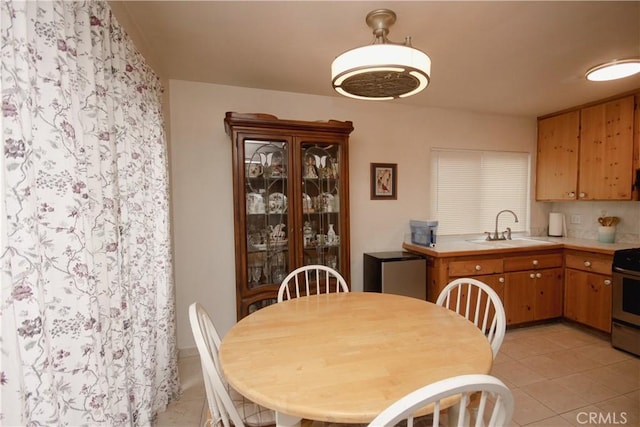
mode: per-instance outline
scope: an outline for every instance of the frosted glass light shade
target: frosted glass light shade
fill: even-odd
[[[431,59],[423,52],[410,46],[391,44],[374,44],[347,51],[336,58],[331,67],[333,88],[342,95],[358,99],[375,100],[385,100],[411,96],[426,88],[430,81]]]
[[[586,78],[591,81],[607,81],[619,79],[631,76],[640,72],[640,59],[625,59],[623,60],[618,60],[596,66],[587,71]]]

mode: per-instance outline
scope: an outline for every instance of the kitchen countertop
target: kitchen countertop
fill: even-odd
[[[566,237],[541,237],[514,235],[513,240],[486,242],[482,240],[484,236],[470,235],[460,235],[456,236],[438,236],[436,247],[428,247],[412,244],[408,242],[403,243],[403,248],[408,251],[432,257],[466,256],[470,255],[497,254],[524,252],[536,250],[563,249],[571,249],[587,251],[608,255],[612,255],[616,250],[640,247],[640,243],[602,243],[596,240],[581,239]]]

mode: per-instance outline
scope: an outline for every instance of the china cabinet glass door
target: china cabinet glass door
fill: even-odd
[[[340,174],[341,150],[339,144],[315,143],[301,143],[302,201],[304,264],[323,264],[340,271],[343,260],[341,259],[340,240],[342,223],[340,212],[340,199],[341,195]]]
[[[246,224],[247,262],[246,264],[247,290],[258,290],[262,287],[277,285],[282,282],[289,270],[290,231],[291,211],[289,205],[289,166],[288,162],[289,144],[285,141],[267,141],[244,139],[245,168]],[[251,303],[247,310],[251,312],[275,302],[274,298],[266,298]]]

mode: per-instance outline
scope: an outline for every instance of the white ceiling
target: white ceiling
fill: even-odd
[[[432,61],[432,78],[429,87],[420,94],[403,100],[354,102],[388,102],[527,116],[539,116],[640,88],[640,75],[613,82],[587,82],[583,73],[592,66],[614,59],[640,55],[640,2],[518,1],[514,2],[358,1],[127,1],[123,5],[160,67],[157,71],[166,78],[339,97],[333,90],[330,81],[330,65],[334,58],[344,51],[371,43],[374,35],[364,21],[368,11],[381,8],[391,8],[397,15],[397,23],[390,28],[389,40],[400,42],[410,35],[414,46],[428,54]]]

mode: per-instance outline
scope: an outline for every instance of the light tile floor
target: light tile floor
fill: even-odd
[[[508,330],[491,373],[501,379],[512,391],[515,398],[515,412],[511,425],[515,427],[524,426],[574,427],[597,426],[640,426],[640,358],[612,348],[607,338],[601,335],[568,323],[554,323]],[[183,391],[181,399],[169,405],[168,410],[158,415],[158,427],[182,426],[202,426],[206,418],[205,392],[198,356],[182,358],[178,363]]]

